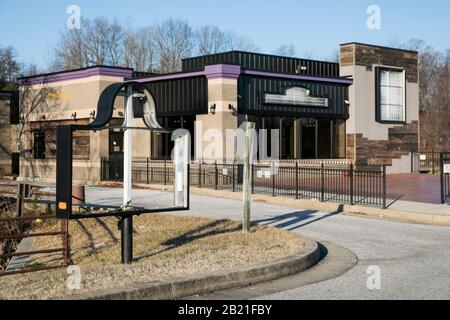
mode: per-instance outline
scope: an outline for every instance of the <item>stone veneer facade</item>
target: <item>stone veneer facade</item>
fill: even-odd
[[[388,172],[395,173],[410,172],[410,151],[418,149],[419,133],[419,96],[418,73],[418,52],[367,45],[356,43],[340,45],[340,70],[341,76],[351,76],[355,83],[349,88],[350,117],[347,123],[347,158],[351,159],[356,165],[388,165]],[[402,123],[381,123],[376,120],[376,82],[375,73],[376,67],[387,67],[400,68],[405,71],[406,105],[406,121]]]

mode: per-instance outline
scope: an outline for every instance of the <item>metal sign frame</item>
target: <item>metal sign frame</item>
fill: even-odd
[[[71,220],[105,217],[116,217],[121,219],[119,225],[121,229],[122,243],[122,263],[132,263],[132,222],[133,216],[154,213],[182,211],[189,210],[190,204],[189,181],[189,173],[190,137],[188,131],[181,129],[173,132],[163,129],[157,121],[154,99],[146,87],[139,83],[133,82],[126,82],[112,84],[104,90],[99,98],[95,120],[90,125],[65,125],[57,127],[56,188],[56,217],[60,219]],[[108,130],[112,128],[109,124],[113,115],[114,103],[118,95],[126,96],[125,113],[125,120],[122,127],[113,127],[124,131],[124,164],[123,207],[96,213],[74,214],[72,202],[73,164],[73,133],[77,131],[95,131]],[[168,134],[172,134],[172,139],[175,143],[174,152],[174,206],[165,208],[137,208],[132,206],[132,130],[146,130]],[[135,98],[139,98],[142,105],[142,119],[147,127],[133,127],[134,118],[133,105]]]

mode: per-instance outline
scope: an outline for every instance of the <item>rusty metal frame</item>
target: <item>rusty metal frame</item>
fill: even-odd
[[[40,233],[23,233],[11,235],[0,235],[0,240],[11,240],[27,238],[31,238],[49,236],[62,236],[62,247],[60,248],[40,250],[34,250],[17,253],[0,254],[0,258],[5,258],[23,256],[28,256],[40,254],[63,252],[63,261],[62,265],[37,268],[33,268],[16,271],[6,272],[0,272],[0,277],[5,276],[51,270],[56,269],[63,268],[68,266],[69,252],[69,243],[68,239],[69,235],[68,224],[68,220],[61,220],[61,231]],[[54,216],[50,216],[38,216],[18,217],[0,218],[0,223],[4,222],[25,221],[30,221],[39,219],[44,221],[47,220],[59,220]]]

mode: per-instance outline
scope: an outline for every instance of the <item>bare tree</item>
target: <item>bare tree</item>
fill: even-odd
[[[234,32],[229,30],[226,34],[226,45],[228,49],[229,50],[250,51],[258,51],[259,49],[251,39],[247,37],[238,35]]]
[[[418,39],[412,39],[404,43],[394,40],[388,45],[409,50],[414,50],[419,52],[419,84],[420,124],[420,148],[426,150],[450,150],[450,64],[450,51],[442,52],[437,51],[422,40]]]
[[[124,54],[124,66],[132,68],[139,71],[148,72],[157,72],[157,46],[155,40],[155,27],[146,27],[135,30],[128,30],[125,35],[123,40]]]
[[[26,139],[26,135],[31,134],[30,122],[34,119],[31,119],[32,116],[40,113],[47,114],[51,113],[51,110],[55,110],[59,100],[56,90],[43,84],[38,87],[34,87],[25,83],[19,87],[19,99],[20,103],[19,108],[19,113],[20,123],[17,128],[16,135],[14,138],[20,154],[25,160],[31,160],[30,154],[32,153],[31,147],[28,143],[30,139]]]
[[[157,26],[155,35],[156,35],[155,41],[158,46],[159,54],[159,68],[161,72],[173,72],[181,70],[181,59],[190,57],[193,51],[194,45],[194,34],[192,29],[187,22],[182,20],[168,19]]]
[[[228,41],[227,34],[220,29],[216,26],[208,25],[198,28],[195,34],[198,54],[201,55],[205,55],[217,53],[225,51],[232,48],[227,47]]]
[[[122,26],[114,19],[111,23],[107,18],[99,17],[92,20],[82,19],[81,29],[67,30],[61,33],[56,47],[54,51],[54,58],[51,64],[50,69],[54,71],[81,68],[96,65],[101,65],[106,64],[114,66],[120,66],[123,62],[123,44],[124,32]]]
[[[66,70],[87,67],[88,63],[85,40],[84,31],[75,29],[73,30],[69,30],[63,33],[60,33],[58,42],[54,50],[53,58],[49,67],[50,70],[53,71]]]
[[[276,49],[274,53],[277,55],[289,57],[293,57],[297,56],[297,52],[294,44],[283,44]]]
[[[4,48],[0,47],[0,90],[9,90],[13,89],[13,84],[15,80],[19,74],[21,70],[21,64],[17,61],[17,57],[16,50],[12,47],[8,47]]]

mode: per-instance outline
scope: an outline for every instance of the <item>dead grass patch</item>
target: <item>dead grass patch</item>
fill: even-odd
[[[66,288],[67,275],[66,270],[61,270],[14,276],[0,278],[0,299],[44,299],[60,297],[87,292],[97,289],[120,287],[134,283],[157,281],[203,273],[249,266],[271,261],[295,254],[303,248],[303,242],[294,234],[274,228],[255,226],[249,234],[241,233],[241,223],[232,221],[192,217],[184,217],[168,215],[148,215],[134,218],[134,255],[135,261],[132,265],[124,266],[120,264],[120,232],[117,225],[118,220],[114,218],[71,221],[69,226],[71,255],[69,264],[80,266],[82,281],[81,290],[71,291]],[[35,239],[33,249],[54,248],[62,242],[59,237]],[[48,255],[37,257],[28,263],[36,265],[43,265],[61,257]],[[57,231],[60,227],[60,223],[41,225],[36,232],[47,231]]]

